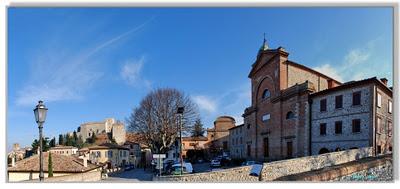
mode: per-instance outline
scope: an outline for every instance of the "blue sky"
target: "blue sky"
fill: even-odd
[[[162,87],[172,87],[183,91],[198,104],[202,121],[206,127],[211,127],[215,117],[222,115],[230,115],[242,122],[241,115],[244,109],[250,105],[250,81],[247,77],[263,39],[264,31],[270,48],[282,46],[290,53],[289,59],[320,71],[343,81],[355,80],[374,76],[390,78],[388,83],[392,85],[392,61],[393,21],[391,8],[112,8],[8,8],[8,58],[7,143],[8,150],[13,143],[18,142],[23,146],[30,145],[38,132],[32,110],[39,99],[43,99],[49,109],[47,121],[44,126],[45,135],[51,137],[74,130],[83,122],[103,120],[109,116],[123,121],[150,90]]]

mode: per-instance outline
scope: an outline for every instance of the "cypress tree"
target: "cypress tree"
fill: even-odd
[[[52,153],[48,152],[49,153],[48,162],[48,177],[53,177],[53,167],[51,154]]]

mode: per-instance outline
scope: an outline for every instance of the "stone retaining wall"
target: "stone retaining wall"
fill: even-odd
[[[272,181],[280,177],[286,176],[288,175],[301,173],[319,169],[326,167],[345,163],[363,158],[373,156],[373,151],[371,147],[364,148],[344,151],[329,153],[320,155],[310,156],[305,157],[266,163],[263,165],[262,176],[261,174],[262,181]]]
[[[252,167],[250,166],[244,166],[242,167],[234,168],[218,171],[209,172],[205,173],[198,173],[180,176],[169,176],[155,177],[154,176],[153,181],[165,182],[255,182],[259,180],[259,177],[255,176],[250,176],[249,173]]]
[[[341,164],[371,156],[373,155],[372,147],[358,149],[336,152],[314,156],[310,156],[279,161],[268,163],[264,163],[263,166],[260,177],[249,175],[252,166],[246,166],[204,173],[198,173],[180,176],[170,176],[154,177],[153,180],[163,182],[249,182],[268,181],[272,181],[280,177],[319,169],[330,166]]]
[[[83,173],[71,174],[63,176],[50,177],[46,177],[44,180],[44,182],[93,182],[98,181],[102,179],[101,170],[94,170],[92,171]],[[33,180],[25,181],[26,182],[41,182],[37,179]]]

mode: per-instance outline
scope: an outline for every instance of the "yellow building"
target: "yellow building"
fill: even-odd
[[[89,160],[94,164],[106,164],[108,169],[118,167],[122,167],[129,164],[129,149],[115,144],[107,143],[105,143],[100,145],[94,146],[88,148],[89,152]]]
[[[54,147],[53,147],[49,149],[49,152],[53,153],[52,154],[69,155],[73,155],[77,154],[78,148],[77,148],[73,146],[65,146],[59,145]]]

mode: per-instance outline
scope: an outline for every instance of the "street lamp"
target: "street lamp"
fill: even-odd
[[[184,106],[178,107],[177,112],[177,113],[179,116],[179,124],[180,140],[180,155],[181,171],[181,176],[183,173],[183,163],[182,148],[182,120],[184,109],[184,107],[182,107]]]
[[[38,104],[34,110],[33,109],[34,113],[36,122],[38,124],[39,132],[39,136],[40,154],[40,169],[39,180],[42,181],[43,181],[44,177],[43,168],[43,141],[42,132],[43,124],[45,121],[47,113],[47,109],[48,110],[43,103],[43,101],[39,101]]]

